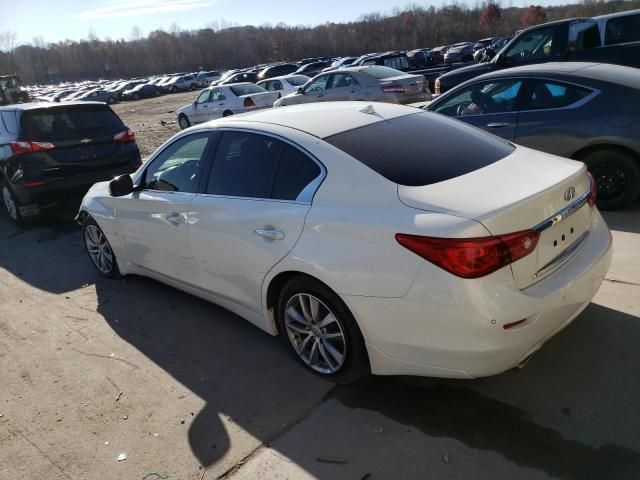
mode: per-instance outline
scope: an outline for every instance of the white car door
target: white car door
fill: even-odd
[[[227,109],[232,110],[227,105],[227,100],[223,88],[218,88],[211,89],[210,97],[205,121],[213,120],[222,117],[225,110]]]
[[[209,120],[210,96],[211,90],[205,89],[198,96],[194,102],[192,106],[191,112],[188,116],[191,124],[201,123]]]
[[[272,136],[242,131],[225,130],[222,134],[204,192],[197,195],[191,206],[190,229],[190,245],[197,264],[200,287],[255,312],[261,312],[261,286],[266,273],[292,249],[301,234],[313,194],[324,176],[324,168],[316,161],[296,147]]]
[[[201,179],[204,160],[211,135],[210,132],[201,132],[181,137],[166,147],[150,161],[140,178],[140,185],[132,194],[117,198],[116,211],[116,218],[125,240],[128,259],[136,265],[152,272],[191,284],[195,283],[193,258],[188,241],[188,215]]]

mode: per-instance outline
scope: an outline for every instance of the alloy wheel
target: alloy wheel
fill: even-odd
[[[298,356],[312,369],[323,374],[332,374],[338,371],[343,366],[347,356],[347,346],[346,335],[340,322],[334,313],[320,300],[311,294],[300,293],[291,297],[286,305],[284,315],[285,325],[290,342]]]
[[[113,269],[114,256],[106,237],[100,229],[94,225],[89,225],[85,227],[84,238],[87,251],[96,268],[103,274],[108,275]]]
[[[12,220],[17,220],[18,216],[17,206],[14,200],[13,196],[8,187],[5,184],[2,188],[2,194],[4,202],[6,208],[8,213]]]

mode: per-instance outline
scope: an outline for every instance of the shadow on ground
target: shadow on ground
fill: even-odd
[[[636,347],[640,342],[640,325],[637,318],[593,303],[569,328],[549,343],[525,370],[478,381],[455,381],[409,378],[369,378],[355,385],[335,387],[325,398],[334,398],[350,408],[376,411],[400,423],[415,427],[430,436],[454,438],[474,449],[495,451],[518,465],[534,468],[560,478],[636,478],[640,468],[637,437],[640,421],[624,403],[640,404],[636,379],[640,370]],[[229,416],[235,424],[266,444],[319,403],[329,386],[299,366],[277,338],[271,337],[230,312],[141,276],[109,281],[97,275],[81,248],[79,230],[67,219],[25,229],[22,233],[7,232],[6,220],[0,223],[5,238],[0,253],[0,266],[38,288],[61,293],[84,284],[95,284],[98,298],[98,310],[110,327],[123,339],[205,401],[207,405],[193,417],[188,436],[189,446],[203,467],[215,465],[231,447],[229,435],[220,418]],[[581,423],[590,422],[588,438],[569,438],[547,425],[573,410]],[[605,440],[617,435],[625,441],[625,447]],[[283,452],[295,463],[300,451]],[[301,467],[313,474],[318,465],[312,463]],[[37,247],[44,243],[60,251]]]

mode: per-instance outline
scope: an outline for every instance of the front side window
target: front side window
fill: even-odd
[[[611,19],[607,21],[605,32],[605,45],[612,45],[640,41],[640,14],[634,14]]]
[[[197,98],[196,101],[197,104],[201,104],[209,102],[210,92],[209,90],[203,90]]]
[[[532,80],[530,93],[522,108],[526,110],[551,109],[567,107],[590,95],[593,91],[587,88],[574,85],[544,80]]]
[[[180,138],[171,144],[156,157],[145,171],[142,185],[143,189],[176,192],[182,192],[197,193],[200,176],[200,168],[210,136],[208,133],[199,133]]]
[[[213,89],[211,92],[211,101],[223,101],[226,99],[221,89]]]
[[[209,194],[248,198],[273,199],[295,201],[307,185],[320,175],[321,171],[317,164],[297,149],[275,138],[247,132],[225,132],[218,146],[206,191]]]
[[[310,93],[318,92],[326,90],[327,81],[330,75],[323,75],[316,77],[314,81],[313,81],[305,88],[305,92]]]
[[[488,82],[482,82],[474,84],[457,92],[448,100],[446,100],[436,106],[433,111],[449,116],[459,116],[502,113],[516,110],[516,101],[522,87],[522,80],[516,79]]]
[[[542,60],[551,58],[554,32],[554,28],[541,28],[521,35],[505,54],[506,59],[513,62]]]

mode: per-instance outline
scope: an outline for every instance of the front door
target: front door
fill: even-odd
[[[196,133],[179,138],[168,146],[153,159],[143,172],[141,189],[128,195],[117,199],[115,216],[124,237],[129,260],[138,266],[170,278],[194,284],[193,261],[188,240],[188,223],[190,209],[200,182],[202,169],[211,133]]]
[[[322,177],[322,168],[312,159],[300,150],[274,137],[242,131],[224,131],[218,146],[204,194],[197,194],[191,206],[190,246],[197,263],[200,287],[255,312],[261,312],[261,286],[267,272],[291,250],[301,234],[313,194]]]
[[[453,117],[499,136],[507,140],[514,141],[518,116],[518,104],[523,83],[522,79],[487,80],[474,83],[458,90],[444,97],[432,105],[429,110]]]

